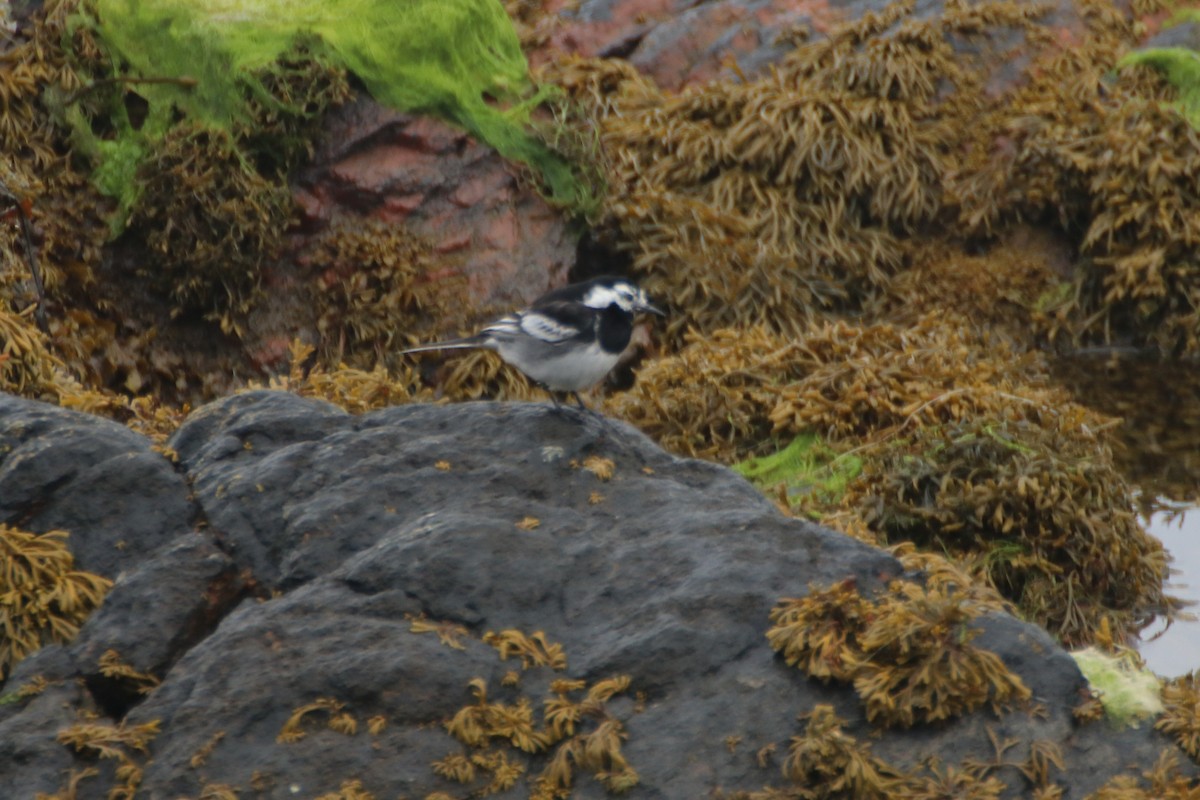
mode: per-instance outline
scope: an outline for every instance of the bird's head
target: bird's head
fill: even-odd
[[[650,302],[645,292],[627,279],[621,278],[603,278],[596,280],[583,297],[583,303],[591,308],[602,309],[614,305],[631,314],[647,312],[661,316],[665,316],[664,312]]]

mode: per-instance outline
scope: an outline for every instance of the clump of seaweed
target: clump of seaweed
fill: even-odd
[[[478,796],[485,796],[511,788],[525,771],[524,764],[509,761],[504,751],[486,749],[475,751],[469,754],[461,753],[452,754],[432,763],[434,771],[438,776],[457,783],[472,784],[481,773],[489,776],[489,782],[478,790]]]
[[[857,326],[841,322],[826,324],[808,332],[795,351],[805,377],[779,387],[769,416],[775,432],[814,431],[830,440],[892,436],[920,426],[980,417],[1001,418],[1059,414],[1056,403],[1067,404],[1067,394],[1047,388],[1036,354],[1022,354],[1002,339],[977,333],[961,321],[945,315],[929,314],[910,327],[885,323]],[[1075,406],[1072,418],[1089,417],[1081,407]],[[1011,396],[1018,393],[1029,401],[1013,403]]]
[[[823,681],[851,682],[860,661],[855,654],[862,651],[859,638],[876,615],[877,605],[862,596],[853,581],[845,580],[826,589],[813,589],[804,598],[784,600],[771,610],[770,619],[773,624],[766,634],[770,645],[785,658],[787,664]]]
[[[783,337],[758,327],[690,336],[687,346],[674,355],[645,366],[634,389],[608,400],[608,408],[654,436],[666,448],[691,455],[726,458],[759,454],[780,435],[818,434],[825,442],[894,434],[914,427],[982,416],[1057,416],[1065,405],[1072,421],[1104,422],[1070,402],[1067,393],[1049,388],[1042,363],[1035,354],[1022,354],[1003,340],[974,333],[968,325],[944,314],[927,314],[910,327],[885,323],[858,326],[842,322],[813,324],[794,337]],[[1013,402],[1012,396],[1020,394],[1030,402]]]
[[[1190,800],[1195,797],[1195,779],[1180,769],[1175,752],[1169,749],[1164,749],[1154,766],[1141,774],[1141,781],[1136,775],[1119,775],[1109,780],[1101,788],[1086,796],[1083,800]]]
[[[54,393],[53,362],[78,373],[87,371],[86,359],[73,357],[79,352],[103,351],[109,332],[80,325],[60,303],[95,305],[98,301],[88,295],[95,289],[95,273],[108,232],[105,216],[111,207],[76,163],[65,129],[54,122],[49,97],[80,91],[82,83],[62,42],[68,40],[82,49],[95,42],[85,35],[71,36],[69,21],[78,3],[68,0],[48,3],[8,37],[0,55],[0,150],[7,155],[0,162],[0,180],[21,205],[29,225],[44,292],[38,290],[34,267],[26,262],[22,229],[18,226],[0,225],[0,340],[4,340],[9,359],[0,358],[4,389],[45,400]],[[20,331],[36,308],[48,323],[44,341],[35,333]]]
[[[275,377],[268,383],[270,388],[292,392],[301,396],[322,399],[339,406],[352,413],[361,413],[395,404],[411,401],[415,397],[417,378],[410,370],[398,378],[393,378],[381,364],[369,371],[345,366],[329,369],[314,364],[315,347],[296,340],[290,345],[290,366],[288,374]]]
[[[559,671],[567,669],[567,659],[561,644],[548,642],[543,631],[536,631],[528,636],[516,629],[507,629],[498,633],[490,631],[484,634],[483,641],[497,649],[501,659],[506,660],[514,656],[520,658],[523,670],[534,666],[547,666]]]
[[[629,691],[631,681],[628,676],[617,676],[592,682],[562,678],[552,679],[539,717],[529,696],[517,695],[512,703],[490,697],[486,679],[476,677],[468,684],[475,701],[458,710],[444,725],[448,733],[468,750],[452,753],[432,764],[434,771],[440,778],[472,787],[471,796],[485,796],[511,788],[533,765],[531,758],[554,751],[543,770],[530,780],[532,800],[566,800],[580,771],[593,775],[608,791],[620,793],[638,784],[638,774],[622,753],[622,743],[627,737],[623,723],[608,710],[610,700]],[[517,629],[485,633],[483,642],[494,647],[501,659],[520,658],[522,671],[534,669],[566,670],[567,660],[561,644],[550,642],[541,630],[528,635]],[[467,631],[449,623],[436,623],[415,616],[411,630],[415,633],[435,632],[453,649],[464,649],[460,639]],[[500,681],[502,693],[514,693],[521,683],[521,673],[511,669]],[[450,796],[436,791],[427,797]]]
[[[202,314],[219,321],[226,332],[239,333],[257,290],[260,270],[276,247],[292,208],[285,172],[305,156],[316,122],[326,110],[349,95],[346,71],[325,65],[302,40],[254,72],[244,85],[246,112],[236,125],[209,128],[169,104],[163,106],[167,123],[147,117],[147,97],[165,84],[116,74],[112,47],[102,47],[89,16],[96,9],[73,0],[48,3],[18,30],[0,58],[7,67],[0,88],[6,107],[0,138],[11,158],[1,171],[29,207],[45,282],[47,314],[54,353],[88,390],[185,392],[180,386],[209,380],[195,375],[195,361],[174,351],[195,344],[172,320],[183,315],[185,327]],[[4,308],[24,309],[29,306],[28,278],[0,285]],[[21,250],[1,247],[7,276],[24,274],[24,265],[6,263]],[[166,305],[172,314],[153,319],[145,311]],[[3,229],[4,243],[16,244],[15,231]],[[139,247],[150,250],[152,259],[131,257]],[[123,231],[118,244],[104,251],[105,242]]]
[[[1200,686],[1198,686],[1198,674],[1194,672],[1165,682],[1162,689],[1162,702],[1165,710],[1155,724],[1156,728],[1173,737],[1195,762],[1200,762]]]
[[[941,769],[938,765],[930,766],[931,774],[917,779],[911,793],[906,796],[919,800],[948,800],[952,797],[956,800],[1000,800],[1008,787],[996,777],[981,777],[971,771],[950,766]],[[1038,800],[1042,800],[1041,796],[1035,795]]]
[[[879,446],[842,501],[887,542],[912,541],[919,547],[946,552],[966,564],[971,574],[994,587],[1024,614],[1070,644],[1088,644],[1104,633],[1115,641],[1124,641],[1156,614],[1169,612],[1176,604],[1163,591],[1169,560],[1160,543],[1141,528],[1131,503],[1132,491],[1115,467],[1104,443],[1070,420],[1070,407],[1042,423],[984,417],[919,428]]]
[[[455,753],[433,764],[438,776],[467,785],[482,777],[489,781],[480,791],[481,795],[509,788],[524,771],[528,764],[509,761],[502,750],[493,749],[496,741],[531,755],[555,750],[544,770],[535,778],[531,797],[537,800],[561,800],[569,796],[578,769],[591,774],[610,791],[622,793],[638,783],[638,775],[620,751],[626,735],[622,722],[608,713],[605,705],[616,695],[627,691],[631,681],[625,676],[598,681],[590,687],[583,681],[561,679],[551,682],[550,697],[545,699],[541,727],[537,723],[529,700],[521,696],[514,705],[489,700],[486,683],[481,677],[470,681],[476,702],[461,709],[446,725],[447,732],[472,750],[469,754]],[[570,696],[586,689],[586,693],[580,700]]]
[[[267,177],[275,176],[286,179],[287,174],[312,156],[314,139],[319,133],[322,119],[327,112],[347,102],[352,96],[348,72],[321,55],[321,44],[314,36],[301,34],[294,39],[290,47],[267,65],[250,71],[248,84],[262,86],[262,91],[246,92],[247,121],[235,126],[235,132],[243,148],[253,159],[258,172]]]
[[[612,413],[633,423],[669,450],[693,456],[727,459],[755,452],[771,435],[770,413],[779,387],[804,376],[804,364],[794,364],[792,357],[800,347],[760,326],[743,329],[721,329],[707,335],[691,334],[686,345],[675,354],[655,360],[642,369],[632,390],[607,398],[605,407]]]
[[[144,395],[133,397],[106,389],[89,389],[77,380],[59,375],[55,390],[57,403],[64,408],[106,417],[122,423],[131,429],[151,440],[153,449],[172,461],[176,461],[177,455],[165,442],[180,425],[191,409],[187,404],[177,406],[167,403],[152,395]]]
[[[768,787],[761,791],[734,793],[729,800],[880,800],[897,797],[925,800],[998,800],[1008,787],[998,779],[987,774],[998,765],[966,763],[960,768],[928,762],[926,772],[902,769],[872,754],[870,746],[845,732],[846,721],[836,715],[832,707],[821,704],[799,718],[806,724],[804,733],[793,737],[782,770],[789,783],[781,787]],[[1031,748],[1030,762],[1041,760],[1042,752],[1036,745]],[[1028,763],[1001,765],[1029,769]]]
[[[769,786],[757,792],[737,792],[727,796],[728,800],[856,800],[860,798],[910,798],[918,800],[999,800],[1014,789],[992,774],[1002,768],[1016,769],[1023,776],[1034,800],[1061,800],[1063,789],[1051,780],[1051,768],[1064,769],[1061,750],[1052,742],[1037,739],[1029,744],[1026,758],[1019,761],[1006,757],[1007,752],[1022,742],[1015,738],[1003,739],[989,728],[988,733],[995,751],[994,759],[965,758],[960,765],[944,765],[935,757],[925,759],[918,767],[904,769],[874,756],[870,747],[844,731],[846,721],[838,717],[829,705],[817,705],[812,712],[799,716],[806,724],[805,733],[792,737],[787,760],[781,769],[790,782],[781,787]],[[762,752],[773,752],[777,745],[772,744],[760,752],[759,765],[765,767]]]
[[[1028,700],[1032,694],[1019,677],[1007,669],[999,657],[970,643],[980,632],[969,625],[981,612],[966,590],[944,591],[902,582],[892,585],[889,596],[880,604],[877,616],[861,635],[862,655],[852,684],[864,703],[868,719],[888,725],[909,727],[916,723],[947,719],[988,703],[995,713],[1014,702]]]
[[[970,644],[980,632],[970,624],[982,613],[997,605],[978,601],[970,588],[944,584],[925,586],[895,580],[884,597],[875,602],[862,597],[850,581],[824,589],[816,589],[804,598],[783,600],[772,610],[768,641],[789,663],[816,678],[852,683],[865,706],[867,719],[884,725],[905,727],[950,718],[987,704],[997,713],[1014,702],[1028,700],[1031,694],[1019,677],[1008,670],[997,655]]]
[[[612,61],[567,61],[546,72],[595,117],[605,162],[609,165],[606,221],[614,244],[632,254],[632,265],[653,295],[666,298],[673,311],[669,334],[678,342],[692,325],[704,331],[763,322],[772,331],[790,334],[803,329],[818,313],[854,310],[884,291],[891,276],[905,265],[901,237],[939,219],[947,202],[944,190],[965,126],[955,126],[952,109],[979,104],[982,76],[963,66],[967,58],[951,44],[954,37],[969,40],[998,27],[1025,26],[1038,12],[1008,4],[947,4],[946,13],[932,20],[906,20],[913,4],[900,3],[831,32],[827,39],[800,47],[766,77],[740,84],[718,83],[667,96],[625,64]]]
[[[139,753],[145,755],[149,744],[159,733],[159,720],[128,727],[124,722],[113,724],[90,721],[79,722],[59,732],[57,739],[62,744],[72,746],[77,752],[117,761],[115,777],[119,784],[112,787],[106,796],[111,800],[133,800],[143,777],[143,764],[136,760],[134,754]]]
[[[262,176],[247,159],[233,135],[219,129],[182,124],[165,135],[148,156],[138,174],[140,193],[129,217],[130,235],[141,237],[156,262],[140,265],[138,271],[171,298],[179,312],[197,311],[220,323],[223,333],[241,334],[240,318],[248,312],[256,296],[264,263],[279,252],[284,227],[292,213],[292,197],[285,182]]]
[[[631,680],[626,676],[598,681],[590,687],[582,701],[573,701],[568,694],[583,688],[578,682],[554,683],[551,688],[557,697],[545,701],[545,718],[557,748],[548,765],[535,782],[534,800],[557,800],[569,796],[577,769],[590,773],[610,792],[622,793],[637,785],[640,777],[621,752],[622,743],[627,737],[622,722],[608,713],[605,706],[612,697],[628,690]]]
[[[84,84],[62,42],[67,39],[82,52],[94,52],[95,41],[85,33],[71,32],[69,20],[79,4],[74,0],[49,2],[9,37],[0,55],[0,99],[5,113],[0,114],[0,150],[8,155],[0,168],[5,180],[29,206],[39,235],[38,248],[48,292],[60,289],[67,273],[99,263],[100,248],[108,233],[102,219],[108,207],[97,191],[91,188],[85,175],[73,167],[64,129],[51,123],[48,102],[54,91],[66,95],[79,91]],[[2,255],[5,261],[22,251],[15,230],[4,225]]]
[[[376,800],[376,796],[371,792],[365,789],[361,781],[357,779],[343,781],[338,791],[328,793],[317,798],[317,800]]]
[[[55,395],[61,363],[50,351],[46,337],[33,322],[33,306],[29,306],[24,312],[17,314],[0,308],[0,391],[28,397],[43,398]]]
[[[15,664],[48,642],[68,642],[75,636],[84,620],[100,605],[112,582],[101,576],[74,569],[74,558],[66,544],[68,533],[57,530],[38,535],[0,524],[0,625],[6,633],[0,640],[0,680],[4,679]]]
[[[787,758],[782,767],[783,774],[796,785],[816,787],[814,798],[856,797],[866,800],[883,800],[893,796],[902,785],[902,774],[870,753],[870,748],[844,732],[845,720],[838,717],[830,705],[818,705],[810,712],[799,717],[807,725],[804,734],[792,738]]]
[[[549,745],[548,738],[534,728],[533,707],[526,698],[519,699],[517,703],[511,705],[499,702],[489,702],[486,682],[479,678],[470,681],[476,702],[459,710],[453,719],[446,724],[447,731],[462,743],[474,747],[486,747],[492,738],[498,738],[527,753],[541,752]]]
[[[123,661],[117,651],[110,649],[102,654],[98,662],[100,674],[106,677],[126,682],[140,694],[150,694],[160,685],[161,679],[154,674],[140,670]]]
[[[205,782],[202,786],[199,794],[196,800],[238,800],[238,790],[230,785]],[[361,800],[374,800],[374,797],[366,797]],[[341,800],[335,795],[334,800]],[[328,794],[324,797],[329,798]]]
[[[13,691],[0,695],[0,705],[6,705],[18,702],[25,699],[39,695],[46,690],[53,683],[41,675],[35,675],[34,677]]]
[[[437,622],[426,619],[423,614],[418,616],[405,615],[411,623],[409,630],[413,633],[435,633],[442,644],[452,649],[465,651],[466,647],[461,640],[469,634],[468,630],[459,624],[448,621]]]
[[[325,697],[303,705],[294,710],[284,724],[275,741],[281,743],[294,743],[306,737],[307,733],[303,726],[305,719],[317,712],[324,712],[327,716],[326,725],[330,729],[346,735],[355,735],[357,731],[357,720],[351,713],[344,710],[346,704],[333,698]]]
[[[318,271],[313,289],[324,363],[365,367],[381,364],[398,369],[397,359],[389,359],[387,354],[432,337],[435,318],[441,327],[453,325],[456,315],[453,310],[466,307],[446,290],[447,281],[430,281],[430,274],[441,267],[428,244],[401,226],[374,219],[338,219],[312,240],[310,249],[301,259]]]

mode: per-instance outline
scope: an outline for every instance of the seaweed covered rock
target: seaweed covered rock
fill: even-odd
[[[1176,758],[1175,780],[1195,774],[1169,737],[1148,727],[1120,731],[1074,722],[1082,681],[1073,661],[1044,632],[1004,613],[1001,605],[927,560],[901,562],[860,542],[780,514],[754,488],[726,468],[668,455],[627,425],[543,404],[404,405],[355,417],[332,405],[279,392],[253,392],[196,410],[171,440],[207,525],[128,571],[70,644],[48,647],[20,662],[0,693],[0,780],[38,793],[72,791],[78,800],[132,793],[171,796],[456,796],[482,792],[502,797],[653,796],[930,796],[936,786],[985,787],[991,793],[1087,794],[1115,777],[1136,783],[1163,758]],[[808,679],[773,651],[772,610],[833,585],[852,588],[862,601],[823,629],[859,624],[878,678],[907,674],[915,709],[946,688],[928,657],[945,645],[1006,691],[947,695],[952,713],[877,720],[914,726],[873,730],[854,688]],[[826,593],[827,610],[842,603]]]
[[[696,337],[676,355],[649,364],[634,390],[610,399],[607,406],[675,450],[730,459],[751,456],[781,457],[803,437],[828,449],[827,463],[842,453],[854,453],[855,469],[838,481],[844,492],[804,508],[842,528],[892,544],[910,540],[928,551],[951,554],[1030,617],[1068,642],[1125,641],[1155,614],[1172,613],[1177,603],[1163,593],[1168,559],[1160,543],[1144,531],[1134,512],[1134,491],[1117,468],[1112,452],[1111,420],[1073,401],[1066,391],[1050,383],[1045,360],[1036,354],[1021,354],[1002,338],[981,336],[953,317],[928,315],[911,325],[815,324],[798,337],[785,338],[760,328]],[[753,460],[742,468],[750,474],[774,475],[766,490],[789,480],[777,471],[756,471]]]
[[[1040,260],[1012,291],[1017,316],[1033,322],[1041,336],[1069,344],[1102,340],[1148,346],[1166,354],[1197,352],[1194,234],[1195,133],[1190,122],[1194,54],[1186,49],[1133,51],[1163,8],[1153,1],[1124,8],[1099,0],[1038,6],[1004,3],[893,4],[840,20],[843,10],[773,4],[715,3],[672,16],[657,6],[633,20],[620,16],[626,5],[601,0],[568,20],[557,35],[569,37],[573,26],[595,27],[599,38],[565,48],[596,56],[607,29],[620,29],[611,51],[630,59],[557,60],[544,73],[579,101],[598,130],[598,144],[609,182],[603,215],[605,244],[623,252],[682,316],[673,331],[677,345],[690,325],[707,331],[762,322],[787,333],[819,313],[902,307],[907,286],[891,287],[892,279],[916,267],[915,285],[946,296],[970,282],[970,274],[1012,268],[1004,242],[1026,223],[1056,232],[1072,252],[1065,276],[1052,267],[1057,244],[1030,254]],[[744,73],[730,56],[788,13],[810,16],[811,29],[762,46]],[[710,14],[738,31],[671,53],[669,28],[682,31]],[[678,89],[687,69],[677,65],[693,57],[726,70],[720,80]],[[920,270],[934,231],[934,250],[954,249],[943,270]],[[642,49],[658,57],[639,61]]]
[[[614,246],[631,253],[633,270],[647,275],[647,288],[677,310],[671,329],[678,340],[690,325],[705,331],[762,323],[772,330],[792,334],[823,312],[853,312],[885,292],[889,278],[905,265],[903,237],[942,218],[951,197],[945,192],[970,128],[954,122],[980,109],[986,72],[978,66],[980,56],[959,53],[952,42],[967,38],[986,51],[988,31],[1029,25],[1037,12],[1029,6],[952,4],[934,20],[909,19],[913,5],[900,3],[831,31],[829,38],[797,47],[766,76],[740,83],[722,82],[668,94],[618,60],[566,61],[545,72],[593,115],[608,172],[605,221]]]
[[[587,57],[623,57],[669,92],[715,80],[743,80],[759,78],[787,55],[797,34],[814,38],[830,34],[838,25],[887,8],[890,0],[862,0],[858,2],[812,3],[789,0],[716,0],[688,6],[640,0],[584,0],[566,4],[552,20],[534,28],[525,39],[535,65],[566,54]],[[1010,84],[1019,78],[1020,68],[1044,42],[1026,40],[1015,30],[997,48],[1008,52],[1009,61],[992,64],[998,75],[993,88]],[[1073,2],[1044,3],[1045,25],[1054,27],[1063,39],[1077,34],[1082,26],[1078,10]],[[565,4],[543,0],[510,2],[510,12],[540,5],[550,11]],[[934,16],[942,11],[942,4],[922,4],[914,10],[919,18]]]
[[[1030,691],[995,654],[970,644],[981,632],[969,628],[968,623],[1001,604],[978,601],[969,585],[922,587],[896,580],[878,603],[865,599],[847,581],[799,599],[784,600],[770,612],[774,625],[766,634],[773,647],[810,676],[852,683],[863,702],[867,719],[883,725],[909,727],[917,723],[948,719],[987,703],[997,711],[1018,701],[1029,701]]]
[[[959,188],[962,221],[976,234],[992,234],[1019,218],[1057,226],[1068,236],[1078,254],[1072,272],[1041,300],[1034,320],[1050,338],[1148,346],[1166,355],[1200,352],[1200,320],[1196,313],[1196,225],[1197,133],[1180,104],[1173,101],[1190,91],[1188,86],[1173,87],[1150,66],[1156,60],[1129,52],[1146,26],[1103,2],[1082,3],[1088,30],[1079,45],[1045,60],[980,126],[992,131],[992,138],[977,141],[982,150],[965,160]],[[1134,6],[1144,16],[1159,10],[1155,3]]]
[[[5,106],[0,142],[14,158],[0,173],[5,202],[18,202],[33,221],[33,236],[45,280],[45,294],[34,290],[17,227],[0,230],[0,333],[10,357],[0,359],[4,388],[47,398],[58,384],[45,365],[60,364],[85,390],[144,396],[175,404],[213,398],[286,367],[288,341],[330,339],[321,354],[334,367],[341,352],[366,369],[364,350],[377,355],[383,324],[408,337],[422,331],[422,316],[403,303],[385,311],[383,304],[412,287],[389,285],[404,275],[367,263],[361,276],[346,271],[347,246],[334,253],[325,245],[335,236],[357,237],[359,250],[378,251],[398,239],[421,242],[420,279],[459,313],[439,320],[444,333],[497,300],[507,306],[530,299],[564,279],[575,241],[565,219],[534,187],[548,185],[566,203],[578,188],[561,162],[528,127],[533,91],[512,25],[494,2],[461,1],[412,4],[398,15],[389,3],[356,3],[354,15],[312,4],[327,22],[318,35],[294,15],[250,14],[232,25],[202,4],[62,1],[30,10],[0,48]],[[49,320],[48,359],[41,357],[21,322],[35,306]],[[413,29],[421,29],[428,48],[400,50],[363,41]],[[340,296],[332,305],[313,306],[313,291]],[[351,91],[350,68],[369,90]],[[485,94],[509,104],[503,113],[481,97]],[[387,25],[358,24],[368,12]]]

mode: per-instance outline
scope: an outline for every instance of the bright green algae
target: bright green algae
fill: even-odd
[[[380,103],[402,110],[436,115],[462,127],[510,159],[529,164],[543,176],[550,198],[571,206],[585,195],[566,163],[530,134],[527,127],[532,109],[550,93],[533,87],[514,26],[497,0],[306,0],[96,0],[90,6],[95,17],[81,21],[94,27],[122,75],[148,104],[146,119],[135,129],[118,109],[115,114],[116,137],[92,144],[92,153],[98,156],[97,183],[107,193],[129,201],[135,170],[147,148],[175,125],[180,112],[193,123],[226,130],[250,120],[249,103],[275,103],[261,77],[262,71],[302,42],[315,59],[353,72]],[[85,140],[91,135],[76,115],[73,125]]]

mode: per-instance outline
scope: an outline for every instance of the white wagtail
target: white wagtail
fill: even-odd
[[[556,404],[555,392],[569,392],[581,408],[586,408],[577,392],[590,388],[604,378],[616,364],[630,341],[636,314],[646,312],[664,316],[664,312],[650,303],[644,291],[625,278],[605,276],[559,288],[542,295],[527,308],[501,318],[474,335],[466,338],[422,345],[401,351],[400,355],[440,350],[484,348],[497,352],[501,358],[550,391]]]

